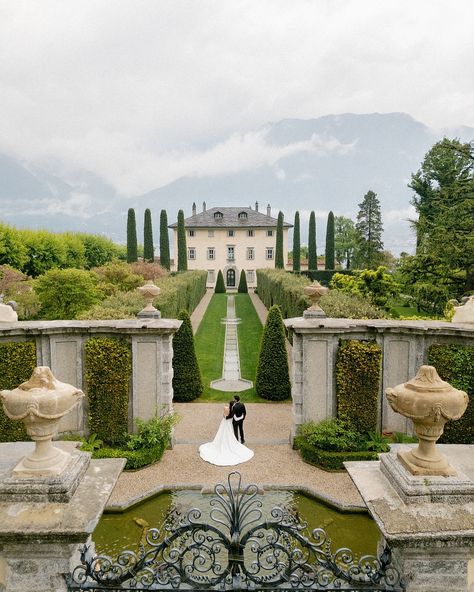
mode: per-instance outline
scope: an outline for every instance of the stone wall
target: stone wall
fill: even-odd
[[[397,431],[412,434],[411,421],[396,413],[391,409],[383,395],[386,389],[406,381],[415,375],[419,367],[427,362],[428,350],[431,345],[436,343],[445,344],[453,343],[465,345],[474,345],[474,325],[434,321],[398,321],[378,320],[314,319],[293,318],[285,320],[285,324],[290,331],[293,343],[292,376],[293,426],[295,430],[299,424],[312,420],[317,421],[336,416],[336,393],[335,372],[336,356],[340,340],[375,340],[382,349],[382,376],[378,407],[378,428],[389,431]]]
[[[132,355],[132,378],[130,390],[129,430],[133,429],[135,418],[139,417],[145,420],[155,415],[156,410],[164,407],[172,408],[172,337],[182,322],[174,319],[139,320],[133,319],[118,321],[47,321],[4,323],[0,324],[0,342],[11,341],[36,341],[37,365],[49,366],[57,379],[75,386],[87,392],[85,381],[84,354],[84,345],[90,337],[118,337],[130,343]],[[77,408],[62,419],[59,432],[77,432],[82,435],[87,434],[87,396]]]

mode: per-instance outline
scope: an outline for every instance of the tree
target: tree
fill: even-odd
[[[294,219],[293,240],[293,271],[299,272],[301,268],[301,254],[300,231],[300,218],[299,211],[296,211]]]
[[[282,316],[278,305],[273,305],[269,310],[263,332],[258,361],[255,385],[257,394],[265,399],[274,400],[284,400],[291,396],[291,385],[289,375],[288,360],[285,339],[285,333]]]
[[[284,269],[283,243],[283,222],[284,220],[283,213],[280,211],[278,215],[277,224],[276,237],[275,260],[275,268]]]
[[[311,211],[309,221],[308,246],[308,270],[317,270],[317,258],[316,235],[316,228],[315,215],[314,211]]]
[[[352,261],[356,246],[356,234],[354,222],[349,218],[342,216],[337,216],[334,218],[335,228],[335,257],[337,264],[347,269],[351,268]]]
[[[58,268],[66,266],[66,245],[59,235],[46,231],[38,231],[24,230],[20,232],[26,248],[27,259],[21,270],[29,276],[36,277],[44,273],[53,268]]]
[[[16,269],[23,269],[28,259],[27,250],[25,244],[20,232],[16,229],[5,224],[0,223],[0,264],[5,265],[10,265]]]
[[[359,209],[356,226],[357,240],[356,262],[358,268],[370,268],[374,269],[379,265],[383,248],[383,244],[381,236],[383,229],[381,217],[380,203],[376,195],[373,191],[369,190],[359,205]]]
[[[127,262],[130,263],[137,261],[138,259],[137,232],[136,227],[135,209],[129,208],[128,212],[127,223]]]
[[[144,215],[144,260],[150,262],[154,262],[154,252],[153,237],[152,224],[151,213],[150,209],[146,209]]]
[[[177,222],[177,246],[178,254],[177,271],[187,271],[187,253],[186,240],[184,218],[184,212],[180,209],[178,213]]]
[[[170,269],[170,253],[169,240],[168,229],[167,212],[163,209],[160,214],[160,265],[169,271]]]
[[[327,224],[326,234],[325,253],[325,269],[330,270],[335,269],[335,226],[334,215],[331,210],[328,215]]]
[[[248,290],[246,278],[246,274],[244,269],[242,269],[240,275],[239,283],[238,288],[238,293],[248,293]]]
[[[385,267],[380,266],[375,270],[366,269],[362,270],[355,270],[353,274],[349,275],[338,273],[334,274],[329,285],[338,291],[361,297],[367,298],[371,304],[384,308],[389,308],[390,301],[399,294],[400,287],[391,274],[387,273]]]
[[[177,317],[183,321],[173,340],[173,376],[172,383],[174,400],[179,402],[190,401],[197,398],[202,393],[203,389],[202,381],[195,350],[192,326],[189,314],[186,310],[182,310]]]
[[[215,286],[215,293],[225,293],[226,289],[222,272],[220,269],[218,272],[216,283]]]
[[[101,266],[115,258],[122,258],[120,248],[109,239],[99,235],[80,233],[78,235],[84,245],[85,265],[88,269]]]

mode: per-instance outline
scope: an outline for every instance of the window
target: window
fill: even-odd
[[[214,216],[215,220],[221,220],[223,217],[223,213],[218,211],[214,213]]]
[[[208,232],[208,237],[212,237],[210,238],[214,237],[214,230],[209,229]]]
[[[248,283],[254,283],[255,281],[255,274],[254,270],[246,270],[246,279]]]
[[[254,248],[252,247],[248,247],[247,250],[247,259],[249,260],[253,260],[254,258]]]
[[[188,232],[188,236],[193,237],[195,236],[195,231],[193,230],[189,230]]]
[[[234,246],[227,246],[227,258],[229,261],[233,261],[235,253]]]
[[[216,259],[215,258],[215,249],[213,248],[208,248],[207,251],[207,259],[212,260]]]
[[[188,248],[188,259],[193,260],[197,259],[196,258],[196,249],[194,248]]]
[[[214,270],[208,270],[207,283],[212,284],[215,282],[215,275]]]
[[[269,229],[271,230],[267,230],[266,232],[266,236],[268,237],[272,237],[273,235],[273,230]]]
[[[248,231],[247,229],[247,236],[249,237],[253,237],[254,235],[254,231],[253,229],[249,229]]]
[[[268,260],[272,260],[273,258],[273,247],[267,247],[266,250],[266,259]]]
[[[233,230],[228,230],[227,232],[227,236],[230,237],[234,237],[235,235],[235,231]]]
[[[243,211],[238,214],[239,221],[240,220],[246,220],[248,217],[248,213]]]

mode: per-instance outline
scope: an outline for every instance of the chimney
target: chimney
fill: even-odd
[[[267,204],[267,216],[270,217],[271,215],[271,208],[270,204]]]
[[[255,204],[255,211],[258,212],[258,201],[256,201]]]
[[[192,216],[195,216],[196,214],[196,206],[195,202],[193,202],[192,207]]]
[[[204,200],[202,206],[203,212],[206,212],[206,203]]]

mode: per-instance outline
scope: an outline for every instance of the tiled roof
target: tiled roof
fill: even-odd
[[[219,208],[217,207],[208,209],[193,216],[186,218],[184,222],[186,228],[217,228],[221,227],[226,228],[251,227],[277,227],[277,219],[255,210],[247,207],[242,208],[236,207],[225,207]],[[284,221],[283,226],[290,229],[293,225]],[[172,223],[168,228],[176,228],[178,223]],[[215,213],[221,213],[222,217],[215,217]],[[245,216],[239,217],[239,214],[248,214]]]

